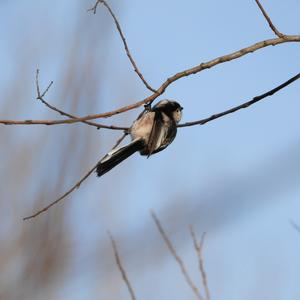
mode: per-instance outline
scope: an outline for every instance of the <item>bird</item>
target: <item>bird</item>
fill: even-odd
[[[165,99],[160,101],[152,107],[150,105],[146,105],[144,110],[133,123],[128,132],[130,133],[131,139],[130,143],[122,147],[114,149],[106,154],[99,162],[96,167],[97,176],[100,177],[112,169],[133,154],[139,151],[141,155],[149,157],[154,154],[163,150],[171,144],[176,136],[177,132],[177,124],[181,121],[183,108],[177,101]]]

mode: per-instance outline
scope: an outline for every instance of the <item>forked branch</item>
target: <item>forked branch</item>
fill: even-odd
[[[269,16],[263,7],[259,0],[255,0],[255,1],[257,4],[262,13],[269,25],[272,30],[275,34],[276,35],[279,37],[285,37],[283,36],[285,35],[278,31],[278,30],[275,26],[271,20]]]
[[[194,283],[189,274],[183,261],[177,253],[177,252],[171,241],[162,226],[160,221],[156,215],[152,210],[151,212],[151,216],[158,230],[164,241],[165,242],[168,249],[176,261],[180,268],[181,272],[183,275],[187,283],[195,295],[198,300],[204,300],[204,299],[196,285]]]
[[[126,41],[125,37],[123,33],[119,22],[111,8],[106,1],[102,0],[97,0],[94,6],[87,11],[93,11],[94,15],[96,12],[97,8],[100,3],[104,5],[107,9],[112,17],[115,23],[118,32],[120,36],[124,46],[126,54],[130,61],[134,69],[134,70],[137,74],[146,87],[146,88],[155,93],[156,91],[155,89],[150,86],[138,68],[136,63],[131,54]]]
[[[204,243],[205,237],[205,233],[202,234],[201,238],[200,243],[199,243],[195,233],[192,226],[190,226],[190,233],[192,237],[194,245],[195,250],[198,258],[198,264],[202,282],[205,292],[206,300],[210,300],[210,294],[208,285],[206,272],[204,267],[203,250]]]
[[[53,81],[50,82],[50,83],[43,93],[40,92],[39,79],[39,69],[37,69],[36,74],[36,84],[37,96],[37,100],[39,100],[45,105],[52,110],[59,113],[60,114],[71,118],[72,119],[77,119],[77,117],[69,113],[65,112],[50,104],[44,99],[44,97],[49,90],[53,83]],[[125,127],[121,127],[110,125],[106,125],[89,121],[82,121],[82,123],[84,123],[88,125],[94,126],[98,129],[102,128],[120,130],[127,130],[127,128]]]
[[[187,69],[172,76],[167,79],[160,87],[156,92],[142,100],[130,105],[125,106],[108,112],[88,115],[83,117],[77,117],[76,119],[50,120],[25,120],[21,121],[11,120],[0,120],[0,124],[9,125],[47,125],[70,124],[100,118],[107,118],[139,107],[148,103],[150,103],[163,94],[168,87],[176,81],[180,79],[213,67],[222,63],[228,62],[258,50],[272,45],[273,46],[289,42],[300,42],[300,35],[285,35],[284,37],[266,40],[259,42],[245,48],[241,49],[237,51],[214,59],[210,61],[199,64],[199,65],[189,69]],[[112,129],[123,130],[127,129],[126,127],[122,127],[118,128],[115,126],[108,126]]]

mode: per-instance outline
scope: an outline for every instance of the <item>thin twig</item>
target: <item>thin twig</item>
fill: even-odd
[[[190,287],[194,293],[197,299],[203,300],[203,297],[196,286],[193,282],[184,264],[184,263],[180,257],[177,253],[174,247],[162,226],[161,223],[156,215],[153,211],[151,211],[151,215],[154,222],[157,227],[159,232],[167,246],[170,252],[173,256],[178,264],[185,279],[187,283]]]
[[[129,133],[128,131],[124,131],[123,135],[117,140],[115,145],[113,146],[111,150],[113,150],[117,147],[119,146],[119,145]]]
[[[142,74],[139,70],[131,54],[126,41],[125,37],[123,33],[119,22],[117,18],[111,8],[106,1],[102,0],[97,0],[94,6],[90,9],[87,11],[93,11],[94,14],[96,14],[96,10],[99,3],[101,3],[106,7],[113,19],[115,23],[118,32],[120,36],[124,46],[126,54],[130,61],[134,69],[134,70],[137,74],[146,87],[148,89],[154,93],[157,91],[149,85]]]
[[[122,278],[125,283],[127,287],[132,300],[136,300],[137,299],[135,295],[134,291],[131,284],[129,280],[126,272],[122,264],[121,260],[116,243],[111,233],[109,232],[108,231],[109,238],[110,238],[113,249],[116,262],[118,268],[122,276]]]
[[[75,119],[51,120],[26,120],[22,121],[10,120],[0,120],[0,124],[9,125],[35,125],[39,124],[46,125],[71,124],[84,121],[100,118],[106,118],[134,109],[151,102],[164,93],[168,86],[174,82],[180,79],[213,67],[219,64],[233,60],[271,45],[273,46],[284,43],[291,42],[300,42],[300,35],[285,35],[284,37],[267,40],[262,41],[245,48],[239,50],[230,54],[219,57],[212,60],[189,69],[185,70],[174,75],[168,78],[160,87],[156,92],[144,99],[133,104],[122,107],[108,112],[89,115],[83,117],[79,117]]]
[[[69,117],[73,119],[77,119],[77,117],[61,110],[54,106],[48,103],[44,98],[44,97],[49,90],[53,83],[53,81],[50,82],[50,83],[43,93],[41,94],[40,90],[39,81],[39,69],[37,69],[36,72],[36,84],[37,96],[37,100],[41,101],[42,103],[52,110],[57,112],[62,115]],[[89,125],[94,126],[98,129],[103,128],[107,129],[122,130],[127,130],[127,128],[126,127],[122,127],[110,125],[106,125],[89,121],[83,121],[81,122]]]
[[[39,215],[46,211],[50,208],[56,204],[61,201],[74,191],[75,189],[79,188],[82,183],[90,176],[97,167],[98,162],[94,167],[87,172],[81,179],[66,192],[61,196],[59,198],[52,202],[48,205],[29,216],[23,218],[24,221],[27,220],[34,218]]]
[[[189,227],[193,241],[195,250],[198,258],[198,262],[199,270],[201,275],[202,283],[204,287],[205,290],[206,300],[210,300],[210,294],[207,281],[207,277],[206,272],[204,266],[204,261],[202,253],[204,242],[205,237],[205,233],[202,234],[200,244],[198,241],[195,233],[192,226]]]
[[[298,73],[298,74],[278,86],[267,92],[261,95],[257,96],[256,96],[251,100],[242,104],[229,109],[220,113],[215,114],[207,118],[195,121],[183,123],[184,124],[179,124],[178,127],[185,127],[197,125],[202,125],[206,124],[206,123],[224,116],[235,112],[241,109],[246,108],[260,101],[265,98],[274,94],[292,83],[297,80],[300,79],[300,73]]]
[[[284,37],[284,34],[283,34],[277,30],[277,29],[273,23],[272,22],[270,18],[265,10],[259,0],[255,0],[255,1],[257,4],[262,13],[269,25],[272,30],[275,34],[276,35],[279,37]]]
[[[28,220],[34,218],[39,215],[46,211],[53,206],[64,199],[76,189],[80,187],[80,186],[93,172],[96,169],[99,162],[97,162],[97,164],[91,169],[76,183],[67,191],[61,196],[57,199],[38,211],[31,215],[23,218],[23,220]],[[126,130],[123,135],[118,139],[116,143],[113,147],[112,149],[115,149],[123,140],[128,134],[128,133]]]

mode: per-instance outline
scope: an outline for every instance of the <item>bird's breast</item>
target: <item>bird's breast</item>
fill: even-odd
[[[147,144],[151,132],[154,120],[154,117],[155,113],[153,112],[148,112],[135,121],[132,126],[130,131],[131,137],[132,139],[143,138]]]

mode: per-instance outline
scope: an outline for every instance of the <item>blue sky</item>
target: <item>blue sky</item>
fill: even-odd
[[[168,149],[148,159],[135,155],[100,179],[93,176],[62,204],[47,212],[49,220],[55,223],[60,210],[64,210],[73,255],[62,281],[52,283],[27,299],[67,299],[130,299],[115,265],[106,231],[110,230],[117,239],[124,262],[139,299],[193,299],[193,295],[184,281],[176,263],[168,253],[150,218],[149,209],[155,209],[180,254],[187,264],[195,281],[199,280],[196,258],[187,228],[191,223],[199,234],[206,230],[205,260],[212,299],[294,299],[300,296],[298,284],[300,235],[289,225],[289,218],[300,223],[299,184],[300,171],[299,150],[300,145],[299,108],[299,81],[277,94],[247,109],[201,126],[180,129],[175,141]],[[102,6],[95,16],[85,11],[94,3],[87,1],[19,1],[1,1],[0,58],[1,118],[24,119],[60,118],[34,100],[35,94],[34,78],[36,67],[41,68],[41,85],[53,80],[54,85],[47,96],[47,100],[77,115],[108,111],[120,106],[135,102],[150,95],[132,69],[112,21]],[[177,72],[274,36],[254,1],[133,1],[109,1],[119,19],[131,51],[145,77],[153,87],[158,87],[168,77]],[[51,201],[80,177],[109,149],[119,134],[115,132],[98,130],[80,125],[55,127],[0,127],[0,134],[4,140],[2,153],[4,169],[9,168],[8,161],[18,148],[29,155],[38,148],[40,154],[22,165],[33,173],[29,176],[20,176],[17,189],[14,184],[15,170],[3,177],[1,199],[15,199],[17,214],[23,215],[42,205],[30,199],[47,184],[47,196],[43,203]],[[299,72],[300,67],[299,44],[288,43],[263,49],[234,61],[221,65],[173,83],[161,98],[177,99],[184,108],[183,121],[200,119],[239,104],[278,85]],[[300,1],[269,2],[262,2],[278,29],[287,34],[299,34]],[[140,110],[134,110],[122,116],[102,121],[108,124],[129,125]],[[11,223],[16,235],[29,225],[18,220]],[[78,166],[64,164],[70,155],[77,155]],[[63,179],[58,189],[53,187],[61,174]],[[30,200],[24,204],[19,198],[24,194]],[[17,83],[18,89],[6,87]],[[69,145],[72,134],[74,146]],[[70,75],[64,76],[71,69]]]

